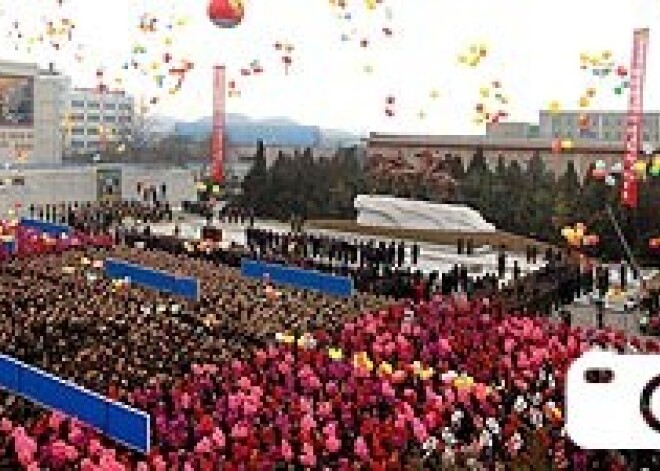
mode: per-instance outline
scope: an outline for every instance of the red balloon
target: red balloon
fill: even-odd
[[[242,21],[244,14],[243,0],[211,0],[208,9],[208,15],[210,20],[217,26],[223,28],[231,28],[237,26]]]

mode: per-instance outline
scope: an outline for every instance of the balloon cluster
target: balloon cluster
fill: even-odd
[[[660,176],[660,155],[655,155],[649,167],[649,174],[654,177],[656,177]]]
[[[480,44],[471,44],[466,51],[458,55],[458,63],[462,65],[466,65],[470,67],[476,67],[480,64],[483,59],[487,57],[488,53],[488,46],[482,43]]]
[[[194,63],[184,57],[180,57],[175,51],[175,42],[176,32],[187,25],[188,21],[186,17],[171,15],[167,17],[159,17],[151,13],[147,12],[140,15],[136,22],[137,39],[131,48],[129,60],[125,61],[122,66],[122,75],[114,78],[114,85],[121,87],[126,79],[123,75],[131,72],[139,74],[143,77],[148,77],[151,85],[147,98],[150,105],[155,105],[162,100],[162,95],[166,92],[170,95],[175,95],[181,90],[188,74],[194,67]],[[107,88],[107,83],[100,86]],[[149,109],[145,105],[143,111]]]
[[[292,54],[295,50],[295,46],[290,43],[277,41],[274,45],[275,50],[281,53],[281,60],[284,66],[285,74],[288,74],[290,68],[293,62]]]
[[[553,154],[558,154],[564,151],[571,151],[574,147],[574,141],[571,139],[567,139],[555,138],[552,140],[551,149]]]
[[[390,95],[386,97],[385,102],[386,106],[385,108],[385,112],[386,116],[390,117],[394,117],[395,113],[394,108],[393,108],[396,102],[395,97]]]
[[[617,65],[612,59],[612,51],[606,50],[591,54],[584,52],[580,54],[580,68],[591,73],[592,75],[601,79],[613,76],[616,80],[616,84],[613,88],[615,95],[622,95],[624,90],[631,85],[628,79],[629,73],[628,69],[623,65]]]
[[[564,227],[561,232],[562,237],[564,237],[569,245],[573,247],[585,247],[596,246],[600,242],[599,235],[587,235],[587,227],[582,223],[577,223],[574,227],[568,226]]]
[[[476,115],[474,119],[475,124],[491,123],[490,124],[496,123],[509,116],[509,112],[505,109],[510,100],[502,92],[501,82],[497,80],[492,82],[487,86],[481,87],[479,91],[480,96],[480,100],[475,106]]]
[[[623,173],[623,166],[621,162],[617,162],[609,168],[605,162],[601,160],[597,160],[595,164],[593,169],[591,173],[592,178],[599,180],[603,179],[608,186],[615,186],[617,182],[616,175]]]

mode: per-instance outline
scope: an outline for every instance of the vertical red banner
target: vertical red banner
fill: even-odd
[[[214,183],[221,184],[224,178],[223,166],[224,152],[224,135],[225,113],[225,66],[215,66],[213,82],[214,83],[213,94],[213,126],[211,144],[211,176]]]
[[[646,59],[649,37],[649,29],[635,29],[634,34],[634,40],[630,72],[629,106],[626,122],[623,181],[621,192],[622,204],[630,208],[638,207],[638,180],[634,170],[634,166],[639,154],[641,145],[641,137],[644,125],[643,116],[643,87],[646,65]]]

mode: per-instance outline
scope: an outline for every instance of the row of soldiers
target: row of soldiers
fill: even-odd
[[[304,258],[318,258],[332,262],[337,261],[349,265],[366,265],[402,267],[407,264],[418,265],[420,254],[420,246],[415,243],[407,247],[405,242],[390,242],[358,239],[348,240],[331,236],[297,232],[281,233],[272,230],[250,227],[245,230],[247,245],[251,251],[262,256],[268,253],[281,254],[285,256],[294,255]]]

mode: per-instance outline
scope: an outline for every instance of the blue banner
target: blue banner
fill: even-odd
[[[195,300],[199,299],[199,283],[196,278],[188,277],[182,277],[131,263],[114,259],[106,259],[104,266],[106,275],[111,278],[116,279],[122,279],[127,278],[133,283]]]
[[[49,222],[36,219],[25,218],[21,218],[20,223],[21,226],[39,231],[40,232],[45,233],[53,237],[59,238],[64,232],[67,236],[71,235],[72,229],[67,225],[51,223]]]
[[[148,414],[104,397],[70,382],[56,377],[44,371],[7,356],[0,353],[0,387],[50,409],[54,409],[82,421],[105,434],[110,438],[126,446],[146,454],[150,452],[150,418]]]
[[[254,278],[261,278],[267,274],[271,281],[292,286],[298,288],[318,291],[327,294],[342,297],[350,297],[353,293],[353,280],[349,277],[337,276],[326,274],[316,271],[306,270],[298,268],[265,263],[244,259],[241,263],[241,271],[243,276]]]

